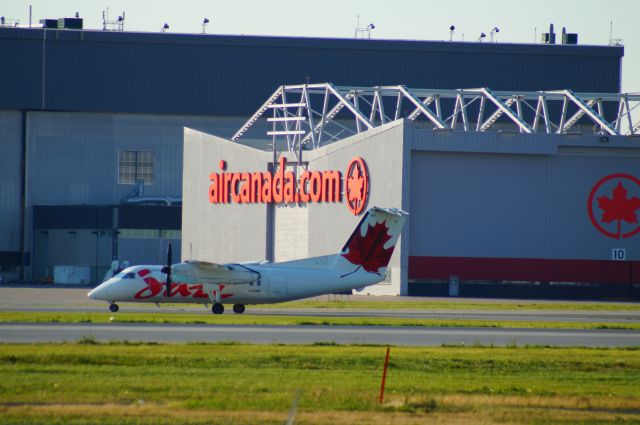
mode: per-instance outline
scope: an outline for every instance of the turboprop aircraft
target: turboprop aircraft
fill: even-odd
[[[212,304],[212,313],[223,314],[225,303],[232,304],[234,313],[243,313],[247,304],[275,303],[360,288],[375,284],[383,280],[392,254],[408,214],[400,209],[374,207],[369,209],[338,254],[277,263],[270,263],[265,261],[222,264],[191,260],[172,265],[172,253],[169,245],[166,266],[148,266],[140,265],[127,268],[88,293],[90,298],[109,302],[109,309],[116,313],[119,308],[116,302],[187,303]]]

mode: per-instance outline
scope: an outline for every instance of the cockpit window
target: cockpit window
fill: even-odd
[[[121,279],[135,279],[135,274],[136,273],[132,272],[123,271],[119,273],[114,277]]]

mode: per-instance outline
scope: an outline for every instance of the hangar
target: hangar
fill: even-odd
[[[331,81],[338,87],[368,87],[399,84],[454,90],[466,87],[488,87],[496,91],[520,92],[571,88],[575,93],[619,93],[621,61],[625,50],[620,46],[600,46],[307,38],[134,33],[84,30],[0,28],[0,48],[8,59],[0,76],[0,173],[1,177],[0,272],[5,279],[40,280],[52,277],[57,266],[74,266],[85,271],[84,277],[94,283],[102,278],[112,259],[128,260],[135,264],[160,262],[169,242],[195,253],[183,237],[182,203],[188,198],[183,191],[183,127],[231,140],[279,85],[291,82]],[[263,149],[268,124],[258,120],[239,142]],[[265,169],[264,161],[254,167],[249,159],[241,168],[251,171]],[[418,120],[408,127],[430,128],[430,121]],[[619,111],[606,109],[603,114],[611,123]],[[492,133],[501,128],[504,115],[492,127]],[[242,166],[227,159],[229,170]],[[335,122],[342,122],[344,111],[337,114]],[[584,131],[577,122],[571,132]],[[520,102],[507,100],[515,110]],[[388,98],[381,104],[390,110]],[[405,285],[414,280],[409,273]],[[287,150],[284,140],[278,149]],[[213,166],[208,173],[221,170]]]
[[[486,88],[462,90],[410,89],[404,86],[338,87],[328,84],[281,86],[230,140],[185,128],[184,154],[182,252],[190,258],[227,262],[261,259],[284,261],[337,252],[367,205],[398,207],[411,213],[383,283],[364,289],[365,293],[395,295],[438,295],[638,298],[640,287],[640,229],[636,213],[640,208],[640,139],[627,111],[640,102],[639,95],[578,93],[567,90],[542,92],[497,92]],[[239,142],[261,118],[272,124],[261,146],[248,146]],[[622,114],[605,117],[608,103]]]

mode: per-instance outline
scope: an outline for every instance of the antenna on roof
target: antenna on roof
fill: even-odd
[[[610,30],[609,45],[612,46],[622,46],[623,44],[623,40],[621,39],[614,39],[613,36],[613,21],[610,21]]]
[[[450,40],[449,40],[450,42],[454,40],[453,39],[455,31],[455,27],[456,26],[452,25],[449,27],[450,33]]]
[[[202,24],[202,34],[206,34],[206,25],[211,21],[207,18],[204,18]]]
[[[360,27],[360,15],[357,15],[357,24],[355,30],[355,38],[358,38],[359,35],[362,35],[362,38],[366,38],[364,37],[365,33],[367,38],[370,39],[371,31],[372,30],[376,28],[374,24],[373,23],[369,23],[368,25],[364,27]]]
[[[102,12],[103,24],[103,31],[118,31],[122,32],[124,29],[125,16],[125,12],[123,10],[122,15],[118,16],[116,20],[111,20],[109,17],[109,8],[105,8],[107,9]]]
[[[486,34],[483,32],[482,31],[478,39],[479,42],[482,42],[485,37],[486,39]]]
[[[161,29],[161,32],[164,33],[170,28],[169,24],[165,22]]]

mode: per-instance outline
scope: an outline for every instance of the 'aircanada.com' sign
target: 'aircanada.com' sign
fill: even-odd
[[[342,173],[336,170],[314,171],[304,170],[296,181],[293,171],[285,171],[285,158],[281,157],[276,171],[272,173],[268,171],[262,172],[226,172],[226,161],[220,159],[219,166],[220,172],[214,172],[209,175],[210,183],[208,196],[211,204],[223,204],[236,203],[240,204],[255,203],[301,203],[342,202],[342,193],[345,193],[347,207],[355,215],[360,214],[366,205],[369,192],[369,178],[366,164],[362,158],[356,156],[349,162],[344,180]]]

